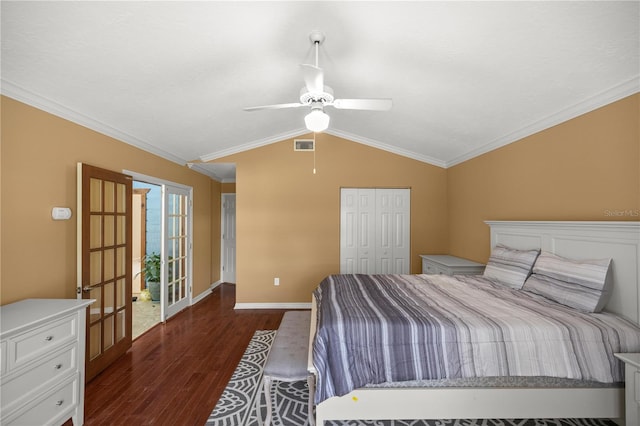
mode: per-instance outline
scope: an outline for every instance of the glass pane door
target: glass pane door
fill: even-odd
[[[163,269],[166,279],[163,279],[163,303],[165,315],[165,320],[181,310],[189,306],[191,301],[190,228],[189,218],[190,202],[190,190],[166,185],[164,200],[165,209],[164,222],[165,228],[164,240]]]
[[[131,209],[132,180],[129,176],[79,163],[78,172],[78,209],[80,218],[78,251],[79,273],[79,298],[96,299],[88,308],[86,360],[86,380],[89,381],[127,351],[131,346],[131,231],[132,218]]]

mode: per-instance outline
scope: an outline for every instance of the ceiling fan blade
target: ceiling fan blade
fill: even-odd
[[[304,79],[306,87],[309,92],[314,93],[323,92],[324,86],[323,70],[320,68],[313,65],[305,64],[301,64]]]
[[[287,104],[282,104],[266,105],[262,106],[246,107],[242,109],[245,111],[252,111],[263,110],[276,109],[295,108],[305,106],[307,105],[300,103],[285,103]]]
[[[385,111],[391,109],[392,105],[392,99],[335,99],[331,105],[338,109],[372,110]]]

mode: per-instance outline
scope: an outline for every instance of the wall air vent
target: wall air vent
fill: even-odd
[[[294,142],[294,151],[314,151],[315,149],[315,141],[312,139],[295,139]]]

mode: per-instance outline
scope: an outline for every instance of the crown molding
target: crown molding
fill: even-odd
[[[164,150],[160,149],[149,143],[92,118],[49,99],[45,98],[6,80],[0,79],[0,92],[1,94],[39,109],[97,132],[133,146],[178,164],[185,165],[187,161]]]
[[[640,92],[640,75],[637,75],[622,83],[571,106],[563,109],[543,119],[537,121],[520,129],[498,138],[478,148],[471,150],[466,153],[446,162],[444,167],[448,168],[479,156],[486,153],[507,145],[518,141],[524,138],[590,112],[624,98]]]
[[[435,158],[423,155],[407,150],[386,144],[373,139],[366,138],[358,135],[353,134],[336,129],[329,129],[324,133],[326,133],[358,143],[382,150],[406,157],[436,166],[446,168],[446,162]]]
[[[204,162],[212,161],[213,160],[253,149],[288,139],[297,137],[309,133],[308,129],[304,128],[302,129],[298,129],[272,136],[222,150],[200,156],[200,160]]]
[[[328,129],[325,133],[422,162],[446,169],[507,145],[564,122],[624,98],[640,92],[640,75],[636,75],[626,81],[574,105],[566,108],[513,132],[497,138],[480,147],[448,160],[443,160],[420,154],[368,138],[336,129]],[[0,79],[0,90],[1,94],[123,142],[178,164],[185,165],[189,162],[138,138],[27,90],[4,79]],[[200,156],[201,162],[208,162],[213,160],[304,135],[309,133],[308,129],[301,128]],[[194,170],[220,182],[220,178],[206,169],[197,167],[197,163],[188,163]]]

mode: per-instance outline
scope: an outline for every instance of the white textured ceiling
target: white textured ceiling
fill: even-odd
[[[326,109],[332,119],[328,132],[440,166],[447,167],[636,92],[640,91],[640,10],[638,1],[452,2],[294,2],[210,2],[206,1],[132,2],[23,2],[1,1],[2,93],[180,163],[209,160],[306,132],[303,121],[305,108],[244,113],[243,106],[296,102],[304,82],[298,65],[315,61],[309,33],[320,29],[326,36],[318,57],[327,83],[339,98],[392,97],[392,111],[375,112]]]

